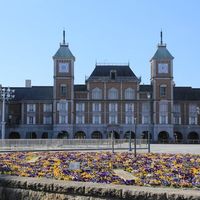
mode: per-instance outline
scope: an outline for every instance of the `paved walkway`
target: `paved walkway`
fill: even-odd
[[[200,154],[200,144],[151,144],[151,152],[154,153],[185,153],[196,154]],[[7,152],[11,151],[10,152],[18,150],[19,151],[105,151],[109,150],[109,151],[113,150],[111,148],[109,149],[100,150],[95,148],[91,149],[85,148],[79,148],[79,146],[75,147],[77,148],[67,148],[59,149],[49,148],[48,150],[40,147],[40,148],[27,149],[23,148],[13,149],[6,150],[0,149],[0,154],[2,151],[2,153],[7,151]],[[123,146],[123,149],[115,149],[115,151],[128,151],[128,146],[127,144]],[[149,151],[146,149],[137,149],[137,153],[143,152],[145,153]],[[134,152],[134,145],[132,145],[132,152]]]
[[[200,154],[200,144],[152,144],[151,147],[151,152],[156,153],[187,153],[196,154]]]

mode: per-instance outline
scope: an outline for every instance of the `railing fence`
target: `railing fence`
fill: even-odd
[[[112,149],[112,140],[110,139],[3,139],[5,140],[0,140],[0,151],[27,151],[52,150],[101,150]],[[129,149],[130,141],[129,139],[114,139],[114,149]],[[136,148],[139,149],[147,149],[148,147],[148,143],[147,139],[136,139]],[[131,142],[132,150],[134,147],[134,139],[132,139]]]

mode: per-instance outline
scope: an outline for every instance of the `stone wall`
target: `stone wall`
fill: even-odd
[[[51,179],[41,178],[36,178],[16,177],[0,175],[0,200],[106,200],[119,200],[123,199],[140,200],[200,200],[200,190],[187,190],[167,188],[157,188],[143,187],[131,186],[113,185],[92,183],[61,181]]]

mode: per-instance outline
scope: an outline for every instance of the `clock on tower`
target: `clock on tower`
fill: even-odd
[[[158,66],[158,73],[168,73],[168,64],[166,63],[159,63]]]

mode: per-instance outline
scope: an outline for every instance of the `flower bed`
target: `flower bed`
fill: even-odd
[[[200,155],[182,154],[138,154],[136,159],[132,153],[122,152],[124,153],[98,152],[40,152],[36,153],[30,152],[25,153],[23,152],[19,152],[15,153],[10,153],[0,154],[0,173],[3,174],[28,177],[44,177],[62,180],[89,182],[106,183],[146,186],[160,186],[200,188]],[[136,178],[133,180],[123,180],[115,174],[113,169],[122,169],[132,174]],[[72,169],[72,164],[78,163],[79,165]]]

